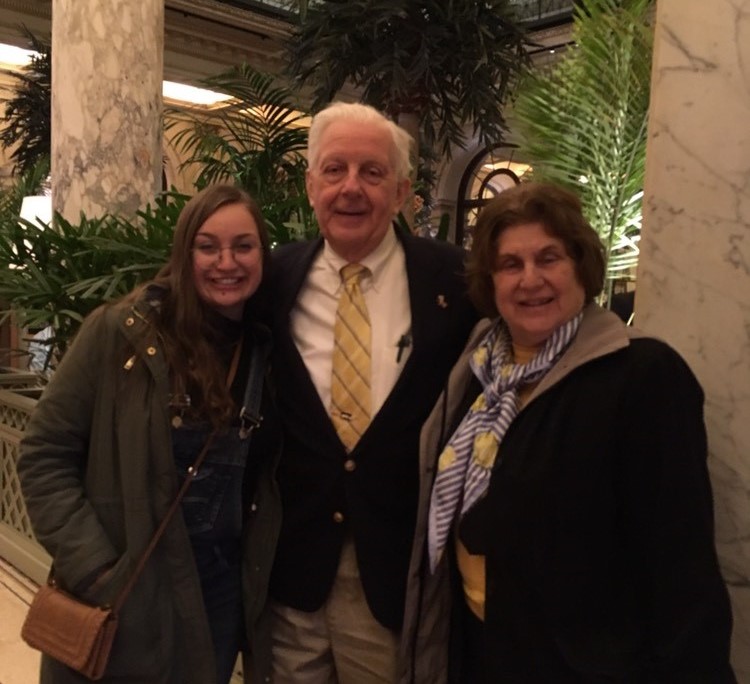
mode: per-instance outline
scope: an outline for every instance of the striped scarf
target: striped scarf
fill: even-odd
[[[483,388],[438,459],[438,471],[432,491],[428,522],[428,546],[431,572],[435,570],[444,549],[451,525],[459,508],[461,517],[484,495],[488,487],[499,445],[518,411],[518,388],[539,381],[557,361],[574,338],[583,317],[581,313],[557,329],[528,364],[517,364],[513,362],[512,342],[506,325],[499,319],[475,350],[470,360],[470,366]]]

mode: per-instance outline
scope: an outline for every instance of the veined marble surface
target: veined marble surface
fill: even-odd
[[[89,218],[109,213],[132,215],[148,201],[160,187],[162,159],[162,97],[164,29],[164,0],[106,0],[53,0],[52,45],[53,72],[52,133],[53,207],[70,220],[77,221],[82,210]]]
[[[718,552],[732,600],[734,613],[733,661],[740,683],[750,684],[750,0],[658,0],[642,239],[635,309],[637,326],[663,338],[679,350],[696,373],[706,393],[706,420],[709,436],[710,468],[714,490]]]

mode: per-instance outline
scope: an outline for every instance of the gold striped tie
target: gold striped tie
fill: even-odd
[[[368,269],[356,263],[344,266],[341,270],[343,286],[337,309],[334,330],[334,343],[331,390],[331,418],[338,434],[347,451],[351,451],[369,425],[371,417],[370,361],[371,339],[371,327],[365,302],[360,289],[359,280]]]

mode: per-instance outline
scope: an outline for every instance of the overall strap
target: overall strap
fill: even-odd
[[[240,411],[240,429],[239,434],[242,439],[247,438],[255,428],[259,426],[262,420],[260,413],[261,400],[263,391],[263,379],[270,346],[267,341],[260,341],[256,335],[252,351],[248,376],[242,407]]]

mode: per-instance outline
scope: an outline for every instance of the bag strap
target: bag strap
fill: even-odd
[[[146,548],[141,555],[131,576],[115,598],[111,607],[113,615],[118,613],[143,570],[146,564],[177,510],[185,494],[198,473],[199,469],[218,431],[214,429],[207,438],[199,454],[191,466],[187,469],[186,476],[170,507],[155,532]],[[232,357],[226,381],[226,387],[230,388],[237,373],[243,342],[241,338]]]

